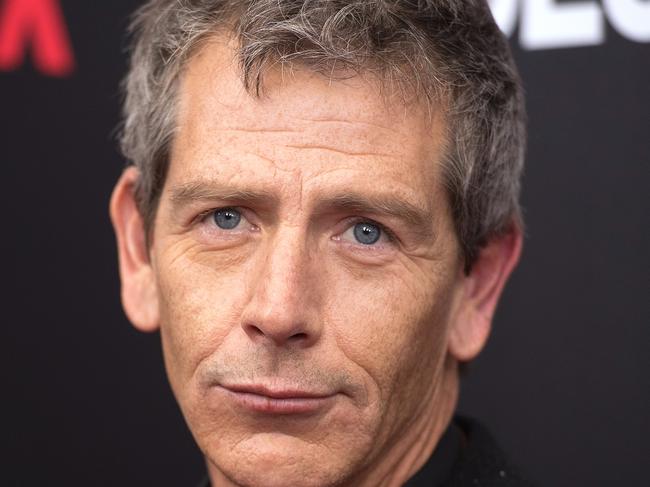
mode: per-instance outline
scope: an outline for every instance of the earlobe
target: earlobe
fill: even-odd
[[[522,248],[523,240],[521,228],[513,222],[508,232],[493,238],[481,250],[469,274],[463,277],[462,297],[450,333],[449,349],[451,354],[459,361],[467,361],[475,358],[485,345],[491,329],[491,325],[498,301],[508,279],[519,260]]]
[[[122,303],[127,316],[134,326],[141,331],[149,332],[157,330],[159,326],[158,295],[152,267],[149,258],[145,235],[143,220],[138,210],[134,195],[134,188],[140,174],[136,168],[130,166],[122,174],[113,191],[110,202],[110,216],[116,235],[118,251]]]

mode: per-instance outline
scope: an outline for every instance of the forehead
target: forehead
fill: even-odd
[[[169,180],[197,177],[207,179],[236,177],[237,181],[256,180],[268,175],[263,169],[272,170],[275,177],[280,179],[283,173],[300,174],[303,179],[331,173],[369,176],[376,182],[430,195],[440,189],[440,164],[444,147],[445,124],[442,110],[414,102],[408,103],[400,95],[392,94],[369,76],[354,76],[332,79],[299,66],[271,68],[264,73],[262,94],[258,97],[247,92],[242,82],[234,47],[231,42],[221,38],[215,38],[203,46],[188,62],[180,84],[175,135],[172,147]]]

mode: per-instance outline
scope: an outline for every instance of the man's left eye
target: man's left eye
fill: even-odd
[[[353,225],[342,234],[342,238],[346,239],[365,246],[372,246],[381,241],[387,240],[388,236],[386,231],[379,224],[368,221],[361,221]]]
[[[242,215],[237,209],[228,207],[216,210],[212,213],[212,218],[215,224],[220,228],[226,230],[231,230],[236,228],[240,223],[242,219]]]

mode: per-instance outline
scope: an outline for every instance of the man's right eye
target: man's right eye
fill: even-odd
[[[231,230],[236,228],[240,223],[242,219],[241,212],[234,208],[227,207],[220,209],[214,211],[212,217],[216,225],[220,228],[226,230]]]

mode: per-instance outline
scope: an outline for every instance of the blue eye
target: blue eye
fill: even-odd
[[[230,230],[236,228],[239,224],[242,218],[241,213],[235,209],[231,208],[224,208],[214,212],[213,217],[215,222],[218,227],[226,230]]]
[[[380,239],[381,235],[381,230],[378,226],[371,223],[365,222],[355,224],[353,232],[356,240],[360,243],[366,245],[371,245],[375,243]]]

